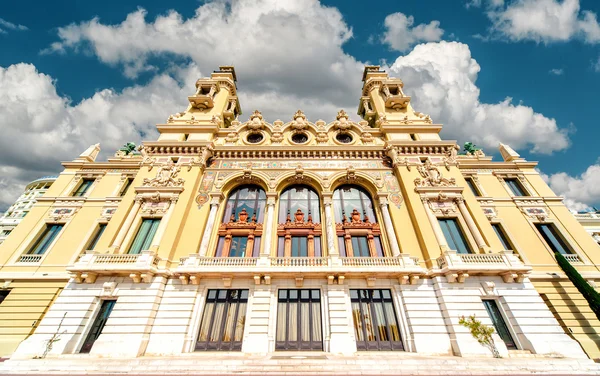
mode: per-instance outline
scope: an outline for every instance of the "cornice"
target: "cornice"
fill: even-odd
[[[510,169],[533,168],[538,165],[538,162],[501,162],[483,161],[475,159],[471,160],[467,159],[458,159],[460,169]]]
[[[110,160],[106,162],[60,162],[66,169],[98,169],[102,170],[111,169],[139,169],[139,165],[142,160],[141,158],[136,158],[134,159],[125,161],[121,160]]]

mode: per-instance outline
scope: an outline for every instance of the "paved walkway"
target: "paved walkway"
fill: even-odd
[[[264,355],[246,355],[238,353],[210,353],[204,352],[175,356],[126,358],[95,358],[88,355],[67,355],[59,359],[19,360],[9,360],[0,364],[0,374],[7,375],[39,374],[48,375],[60,374],[79,375],[157,375],[161,374],[176,375],[223,375],[227,374],[248,375],[324,375],[333,374],[356,375],[498,375],[502,374],[521,375],[600,375],[600,365],[586,359],[566,359],[537,357],[533,356],[525,357],[496,359],[490,358],[468,358],[444,356],[427,356],[411,353],[390,352],[378,353],[359,353],[354,356],[347,356],[319,353],[279,353]]]

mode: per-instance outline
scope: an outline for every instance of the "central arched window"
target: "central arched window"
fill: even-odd
[[[279,200],[278,235],[278,257],[321,257],[321,235],[320,212],[319,198],[316,192],[307,186],[300,185],[290,187],[283,191]]]
[[[228,198],[224,213],[222,222],[219,228],[219,238],[215,255],[219,257],[258,257],[260,248],[264,210],[266,202],[266,195],[264,190],[257,186],[241,186],[233,191]]]
[[[333,200],[339,249],[342,256],[349,257],[383,257],[384,253],[380,237],[380,230],[375,213],[373,203],[368,193],[361,188],[349,185],[345,185],[340,187],[334,191]]]

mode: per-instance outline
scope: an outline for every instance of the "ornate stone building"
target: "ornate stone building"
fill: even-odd
[[[599,325],[585,301],[554,262],[554,251],[562,252],[590,282],[600,280],[598,246],[535,171],[536,163],[526,161],[507,145],[499,145],[503,161],[495,161],[470,144],[462,156],[455,141],[440,139],[441,125],[414,109],[400,79],[392,78],[375,66],[365,67],[356,123],[341,109],[333,121],[310,121],[300,110],[284,121],[267,122],[258,110],[241,122],[234,67],[222,67],[209,78],[198,79],[187,108],[157,126],[160,138],[142,144],[137,154],[126,148],[104,162],[95,161],[100,148],[96,144],[69,163],[46,194],[0,248],[0,279],[6,299],[0,304],[2,353],[16,359],[40,356],[52,342],[49,358],[82,353],[89,357],[125,357],[169,355],[213,350],[267,354],[291,349],[350,355],[362,351],[400,351],[434,355],[491,356],[458,322],[461,316],[473,315],[496,328],[495,343],[502,356],[599,358]]]
[[[12,231],[28,213],[32,206],[36,203],[36,199],[44,194],[56,179],[56,176],[47,176],[34,180],[27,185],[24,192],[8,209],[0,219],[0,245]]]
[[[593,238],[600,246],[600,211],[592,211],[594,212],[578,213],[574,213],[575,217],[584,228]]]

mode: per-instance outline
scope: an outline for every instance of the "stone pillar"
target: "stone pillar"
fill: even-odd
[[[211,209],[207,221],[198,253],[201,257],[205,257],[206,255],[210,240],[214,229],[214,225],[216,218],[217,213],[220,202],[223,196],[220,192],[216,194],[211,194],[211,199],[210,203]]]
[[[161,221],[154,237],[151,244],[150,249],[155,252],[157,251],[161,240],[166,230],[169,221],[173,213],[178,197],[171,197],[169,207],[166,212],[161,219]]]
[[[379,197],[379,203],[384,221],[385,231],[394,257],[399,257],[401,253],[398,243],[389,211],[387,198],[383,197]]]
[[[480,232],[472,218],[464,202],[464,198],[458,198],[455,200],[460,211],[470,231],[474,238],[479,250],[484,250],[484,251],[488,250],[488,247],[481,235]]]
[[[429,205],[429,199],[423,199],[423,202],[427,216],[429,220],[434,231],[434,234],[439,244],[442,253],[449,250],[447,242],[440,226],[437,220],[437,218],[432,211]]]
[[[276,201],[276,193],[268,193],[267,196],[267,205],[264,238],[263,237],[264,246],[260,255],[262,257],[271,257],[272,234],[272,230],[274,218],[274,209]]]
[[[124,239],[129,231],[134,220],[141,206],[142,202],[141,198],[136,198],[132,207],[118,233],[116,238],[113,243],[111,247],[114,251],[118,251],[120,248]]]
[[[276,290],[275,286],[269,285],[258,285],[252,290],[250,290],[251,295],[248,301],[248,308],[246,314],[246,323],[244,327],[244,332],[242,346],[242,353],[260,353],[265,354],[274,351],[274,331],[269,324],[274,320],[270,319],[275,315],[276,300],[273,299]]]
[[[335,223],[334,216],[332,210],[332,199],[331,194],[323,198],[324,205],[325,219],[325,223],[324,223],[326,231],[328,256],[333,255],[340,256],[335,247],[335,240],[336,238],[334,229],[335,227]]]
[[[357,351],[353,323],[352,325],[351,307],[347,306],[350,302],[349,293],[349,288],[345,285],[332,284],[327,286],[327,296],[329,327],[329,352],[334,353],[353,354]]]

